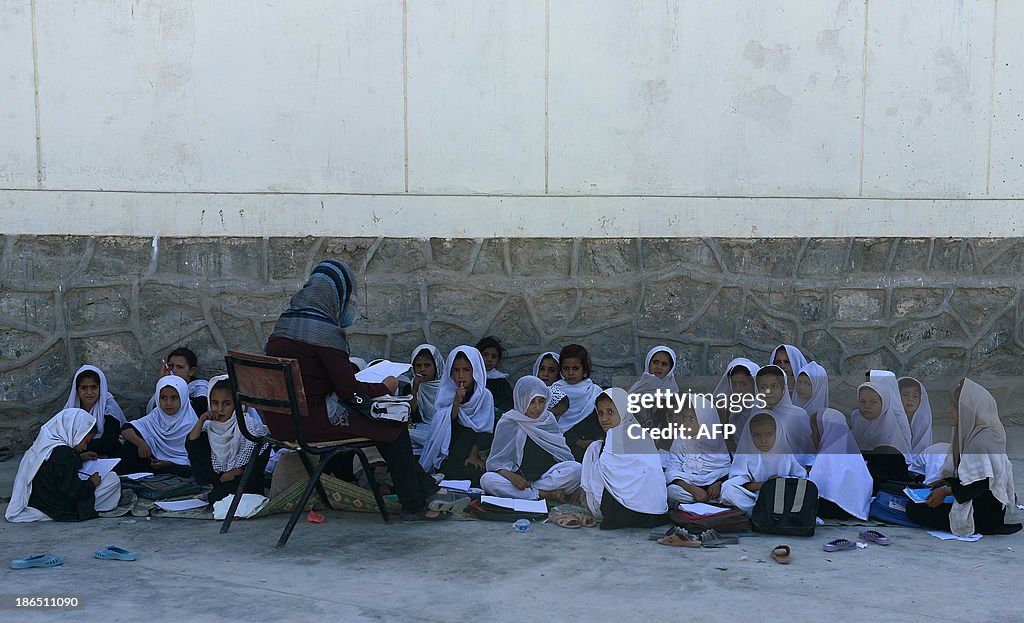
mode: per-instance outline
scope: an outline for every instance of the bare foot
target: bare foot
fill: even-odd
[[[557,502],[565,502],[565,493],[563,489],[556,489],[558,490],[546,491],[539,491],[540,498],[546,500]]]

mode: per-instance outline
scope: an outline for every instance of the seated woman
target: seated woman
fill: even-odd
[[[355,370],[349,359],[349,347],[345,331],[356,318],[356,280],[350,266],[337,260],[326,260],[317,265],[301,290],[292,297],[289,309],[281,314],[266,345],[266,355],[298,359],[305,393],[308,416],[303,428],[307,441],[331,441],[364,436],[377,442],[377,448],[387,464],[402,508],[402,520],[408,522],[447,519],[448,498],[434,497],[438,490],[436,482],[421,469],[414,457],[407,425],[371,420],[355,410],[348,410],[338,399],[349,400],[356,394],[374,397],[394,393],[399,384],[395,377],[387,377],[380,383],[363,383],[355,378]],[[332,394],[333,416],[328,413],[328,396]],[[275,426],[268,413],[267,423],[273,434]]]
[[[420,465],[428,472],[441,472],[449,480],[470,480],[475,487],[480,487],[480,477],[487,470],[479,452],[490,448],[494,429],[494,400],[486,386],[486,374],[481,354],[475,347],[463,345],[449,353],[439,387],[435,414],[430,434],[420,456]]]
[[[867,461],[868,467],[875,482],[875,491],[885,481],[905,482],[911,479],[907,469],[907,462],[910,450],[908,437],[900,425],[900,417],[893,407],[893,395],[886,386],[877,382],[867,382],[858,387],[858,409],[852,411],[850,428],[858,447]]]
[[[778,423],[774,415],[768,411],[760,411],[753,415],[738,444],[738,449],[733,461],[728,480],[723,484],[720,498],[722,502],[740,509],[749,515],[752,511],[760,491],[767,481],[777,478],[805,478],[808,473],[794,455],[788,440],[786,428]]]
[[[414,377],[411,393],[413,397],[410,405],[411,415],[410,435],[414,454],[420,454],[428,436],[436,409],[437,396],[440,385],[440,375],[443,369],[444,359],[440,352],[434,345],[422,344],[413,349],[412,362]]]
[[[602,393],[602,388],[591,380],[592,364],[590,354],[582,345],[570,344],[562,348],[559,356],[562,379],[552,384],[552,392],[560,392],[566,397],[551,409],[557,420],[575,459],[580,462],[589,445],[604,435],[598,422],[594,407],[596,399]]]
[[[559,357],[559,353],[549,351],[538,356],[533,367],[533,375],[541,379],[550,388],[550,397],[548,403],[548,410],[554,414],[558,407],[556,418],[565,412],[568,404],[564,394],[561,389],[556,389],[554,384],[561,379]]]
[[[752,414],[753,407],[744,405],[751,405],[756,396],[754,379],[760,368],[757,364],[746,358],[735,358],[729,362],[721,378],[713,392],[716,397],[726,396],[730,406],[719,410],[719,417],[722,424],[728,423],[733,424],[738,432],[742,432]],[[726,440],[730,451],[735,451],[735,439]]]
[[[785,429],[787,438],[793,452],[802,464],[809,465],[814,454],[814,449],[811,434],[810,420],[807,411],[795,406],[790,398],[792,381],[779,366],[768,365],[761,368],[756,375],[756,391],[764,396],[767,410],[775,417],[777,423]]]
[[[235,411],[234,402],[227,375],[221,375],[210,378],[210,389],[208,395],[209,407],[200,417],[186,439],[185,446],[195,479],[201,485],[209,485],[214,488],[204,498],[212,504],[235,492],[247,465],[252,460],[257,461],[247,482],[244,493],[264,494],[264,472],[269,456],[265,445],[257,452],[255,443],[246,438],[239,429]],[[247,431],[254,436],[261,436],[265,434],[264,426],[253,408],[247,408],[244,415]]]
[[[826,408],[816,413],[811,419],[813,439],[817,450],[808,478],[816,484],[819,493],[818,516],[824,518],[848,519],[852,517],[867,521],[873,492],[873,481],[871,475],[842,413],[834,409]]]
[[[89,365],[82,365],[75,374],[70,394],[64,408],[80,408],[91,413],[96,420],[97,435],[89,443],[88,450],[101,457],[117,457],[120,453],[121,444],[120,431],[126,420],[123,412],[109,391],[105,376],[99,368]]]
[[[522,499],[564,501],[566,495],[575,492],[579,487],[582,466],[573,459],[555,418],[546,408],[550,389],[536,376],[523,376],[514,387],[515,409],[506,412],[498,421],[490,454],[486,463],[488,471],[481,478],[481,486],[488,495]]]
[[[949,443],[933,443],[932,431],[933,415],[927,390],[921,382],[911,377],[903,377],[898,380],[901,401],[908,419],[911,433],[911,449],[908,468],[911,473],[923,476],[925,482],[932,482],[940,479],[941,468],[949,448]]]
[[[720,497],[722,485],[729,476],[731,460],[724,436],[709,437],[705,435],[697,438],[703,424],[708,432],[713,430],[712,426],[720,423],[719,416],[713,402],[700,397],[693,399],[694,394],[688,394],[685,405],[679,414],[678,424],[682,424],[686,438],[673,439],[665,474],[669,504],[717,501]]]
[[[486,368],[486,387],[491,392],[497,415],[513,408],[513,389],[508,378],[508,374],[497,369],[506,352],[498,338],[494,336],[486,336],[477,343],[476,347],[480,352]]]
[[[628,411],[628,393],[622,388],[610,388],[599,395],[595,402],[598,420],[606,438],[589,444],[584,457],[581,484],[583,492],[580,501],[589,508],[594,517],[601,520],[600,529],[607,530],[631,527],[652,528],[668,523],[667,513],[668,509],[665,480],[657,450],[650,436],[634,439],[628,434],[630,426],[638,423]]]
[[[812,361],[803,367],[797,374],[796,379],[794,405],[805,410],[809,416],[813,417],[829,407],[829,390],[827,373],[823,367]]]
[[[951,447],[942,469],[943,480],[931,483],[932,491],[925,503],[911,503],[907,505],[907,515],[911,521],[930,528],[949,531],[958,536],[968,536],[977,533],[990,535],[1015,533],[1021,530],[1022,524],[1005,524],[1005,514],[1016,502],[1012,466],[1006,454],[1006,434],[999,417],[995,400],[987,390],[970,379],[964,379],[957,385],[950,408],[949,423],[953,427]],[[954,496],[954,503],[944,503],[945,497]]]
[[[190,349],[186,347],[180,347],[170,352],[163,362],[161,372],[162,376],[174,375],[184,379],[187,384],[188,397],[194,412],[199,413],[204,412],[206,407],[206,399],[208,392],[208,381],[196,377],[198,362],[196,354]],[[147,405],[147,411],[151,411],[157,407],[156,397],[153,397]]]
[[[79,477],[87,445],[96,434],[96,421],[93,415],[81,409],[67,408],[57,414],[42,426],[33,444],[22,458],[5,516],[9,522],[53,521],[79,521],[97,517],[98,512],[113,510],[120,500],[120,481],[116,473],[111,472],[101,478],[96,472],[84,480]]]
[[[659,392],[669,391],[676,395],[680,392],[674,373],[676,365],[676,356],[673,350],[667,346],[659,345],[650,349],[646,357],[642,376],[630,387],[628,394],[650,395],[655,396]],[[653,409],[642,409],[635,416],[638,422],[645,427],[651,427],[656,417]]]
[[[174,375],[167,375],[158,381],[155,394],[159,406],[144,417],[130,422],[122,428],[121,434],[126,442],[121,449],[121,461],[116,468],[118,474],[129,474],[139,472],[169,473],[184,477],[191,477],[192,473],[185,445],[186,438],[196,424],[198,419],[188,399],[188,390],[184,379]]]

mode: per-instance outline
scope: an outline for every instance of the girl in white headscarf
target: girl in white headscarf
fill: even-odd
[[[723,436],[711,437],[698,434],[703,425],[706,431],[713,431],[712,426],[721,422],[712,402],[699,397],[687,399],[679,415],[679,422],[686,430],[686,439],[676,438],[672,443],[665,468],[668,497],[670,504],[714,501],[719,499],[722,485],[730,474],[731,458]]]
[[[715,396],[728,396],[728,407],[719,411],[719,416],[722,423],[729,423],[734,425],[737,431],[742,431],[754,410],[751,405],[756,393],[755,378],[761,366],[746,358],[735,358],[729,362],[721,378],[713,392]],[[734,450],[736,446],[732,445],[729,449]]]
[[[119,473],[126,474],[145,471],[154,472],[167,472],[186,477],[192,476],[185,444],[186,438],[195,425],[198,419],[188,398],[187,384],[181,377],[169,375],[158,380],[154,397],[159,406],[144,417],[130,422],[121,431],[126,443],[122,449],[121,461],[116,468]]]
[[[767,365],[774,365],[780,367],[785,373],[787,378],[790,382],[790,398],[795,401],[795,383],[793,383],[797,372],[807,365],[808,361],[801,351],[795,346],[788,344],[782,344],[773,351],[772,359]]]
[[[628,411],[628,393],[622,388],[611,388],[602,392],[596,400],[595,405],[600,425],[605,431],[605,439],[596,441],[588,447],[583,460],[582,485],[584,501],[595,517],[601,519],[601,530],[631,527],[653,528],[667,523],[667,491],[658,451],[650,437],[638,435],[641,426]]]
[[[862,453],[868,453],[878,448],[893,448],[905,457],[910,454],[910,442],[905,429],[901,426],[900,417],[895,408],[894,394],[878,381],[872,381],[858,386],[858,408],[851,413],[851,431]]]
[[[79,476],[83,463],[82,456],[96,432],[96,419],[89,412],[76,408],[67,408],[57,414],[42,426],[33,444],[22,458],[5,516],[9,522],[49,521],[77,521],[95,518],[99,512],[113,510],[120,498],[120,481],[116,473],[111,472],[101,478],[98,473],[91,474],[84,480]]]
[[[676,366],[676,356],[673,350],[667,346],[659,345],[651,349],[646,356],[643,375],[629,388],[629,394],[650,395],[657,395],[657,391],[678,394],[679,388],[674,373]],[[653,409],[643,409],[634,416],[644,426],[652,426],[654,419]]]
[[[903,377],[897,380],[902,404],[909,423],[911,434],[911,449],[908,468],[913,473],[923,475],[926,483],[940,479],[939,473],[949,448],[949,443],[933,443],[932,431],[933,415],[927,391],[922,382],[910,377]]]
[[[493,398],[486,387],[486,372],[481,354],[475,347],[464,345],[458,347],[449,353],[438,391],[435,413],[429,434],[420,457],[420,464],[427,473],[442,471],[448,479],[469,480],[478,487],[480,477],[485,470],[485,465],[478,455],[480,451],[489,447],[493,436],[495,413]]]
[[[987,390],[970,379],[964,379],[955,390],[948,420],[952,427],[951,446],[942,469],[943,479],[929,485],[933,490],[925,503],[912,503],[907,505],[907,513],[911,521],[930,528],[950,531],[957,536],[968,536],[974,534],[1012,534],[1021,530],[1022,524],[1004,524],[1007,509],[1012,511],[1017,501],[1014,487],[1012,466],[1006,454],[1006,434],[999,417],[996,402]],[[944,499],[952,494],[954,503],[945,503]]]
[[[246,467],[251,460],[257,461],[246,484],[245,493],[264,494],[264,471],[269,455],[264,444],[261,452],[256,452],[256,444],[244,436],[238,425],[233,397],[227,375],[221,375],[210,378],[210,390],[208,394],[208,408],[199,418],[186,439],[185,446],[195,479],[200,485],[209,485],[214,488],[205,497],[206,501],[214,503],[235,492]],[[255,410],[249,407],[243,411],[246,428],[251,436],[258,437],[266,434],[265,427]]]
[[[551,409],[556,416],[560,427],[575,458],[581,461],[587,447],[603,435],[595,413],[595,402],[603,389],[591,380],[592,362],[589,352],[581,344],[568,344],[560,350],[561,379],[552,385],[552,392],[559,391],[565,395],[566,406],[559,404]]]
[[[490,454],[486,464],[488,471],[480,479],[482,488],[490,495],[523,499],[544,499],[564,501],[566,495],[579,489],[581,465],[573,459],[555,418],[547,409],[549,389],[539,377],[525,376],[518,381],[514,389],[515,408],[503,414],[496,427]]]
[[[799,371],[796,378],[796,388],[794,405],[804,409],[811,417],[829,407],[829,396],[828,377],[824,368],[815,362],[810,362]]]
[[[91,413],[95,419],[97,428],[96,436],[89,442],[88,450],[102,457],[118,457],[121,448],[120,429],[127,422],[123,412],[108,389],[106,377],[98,367],[83,364],[76,372],[70,393],[64,408],[80,408]]]
[[[410,406],[413,422],[409,430],[414,454],[420,454],[427,439],[436,410],[436,402],[445,360],[440,352],[434,345],[422,344],[414,348],[411,362],[414,374],[412,390],[413,399]]]
[[[561,379],[559,353],[550,351],[537,356],[533,368],[533,375],[539,378],[549,387],[550,393],[547,409],[556,415],[556,420],[568,409],[568,402],[563,391],[555,383]]]
[[[204,410],[209,386],[208,382],[196,376],[198,361],[197,357],[193,351],[186,347],[179,347],[171,352],[163,362],[161,371],[164,376],[175,375],[186,380],[189,399],[194,412],[198,413]],[[153,396],[146,407],[149,412],[157,408],[157,397]]]
[[[751,418],[739,441],[737,452],[734,456],[728,480],[722,485],[721,502],[737,507],[749,515],[754,507],[760,490],[767,481],[776,478],[806,478],[807,472],[794,455],[787,436],[787,430],[770,411],[764,410],[755,413]]]
[[[498,368],[506,352],[499,339],[494,336],[486,336],[477,343],[476,347],[480,352],[486,368],[487,388],[492,394],[497,412],[502,413],[513,408],[513,396],[512,387],[508,379],[509,375]]]
[[[767,408],[786,431],[787,440],[797,458],[805,465],[810,465],[815,451],[812,438],[810,420],[807,412],[793,404],[790,397],[790,380],[779,366],[769,365],[761,368],[756,376],[756,384],[759,395],[763,395]]]
[[[846,519],[851,516],[867,521],[873,490],[873,481],[871,475],[842,413],[834,409],[826,408],[812,415],[812,431],[817,451],[812,468],[807,477],[816,484],[819,495],[818,517]]]

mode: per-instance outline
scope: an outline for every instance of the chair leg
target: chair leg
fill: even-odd
[[[315,479],[315,485],[317,492],[323,503],[325,508],[330,508],[330,504],[326,492],[323,488],[322,484],[319,480],[319,476],[324,470],[328,462],[338,453],[331,453],[324,455],[320,455],[318,465],[316,472],[318,475]],[[311,479],[314,472],[314,470],[305,453],[299,452],[300,459]]]
[[[379,488],[368,460],[361,448],[355,448],[354,451],[358,458],[362,466],[372,492],[378,505],[383,521],[387,524],[391,523],[390,517],[386,507],[385,502]]]
[[[284,547],[288,540],[303,511],[306,504],[312,494],[313,489],[319,484],[319,478],[327,462],[322,460],[314,471],[308,460],[302,452],[299,452],[300,457],[309,472],[309,480],[300,499],[298,501],[278,542],[276,547],[279,549]],[[324,496],[326,503],[326,496]]]
[[[256,463],[258,455],[251,458],[244,471],[226,516],[220,530],[221,535],[228,532],[246,485]]]

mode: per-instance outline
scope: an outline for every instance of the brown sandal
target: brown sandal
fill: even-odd
[[[669,535],[658,540],[659,544],[675,547],[700,548],[703,544],[698,540],[691,539],[686,534],[677,531]]]
[[[582,527],[582,523],[577,513],[573,513],[564,513],[552,516],[551,521],[560,527],[574,529]]]
[[[779,545],[772,549],[771,555],[772,559],[781,564],[789,564],[791,560],[791,551],[789,546],[785,545]]]

